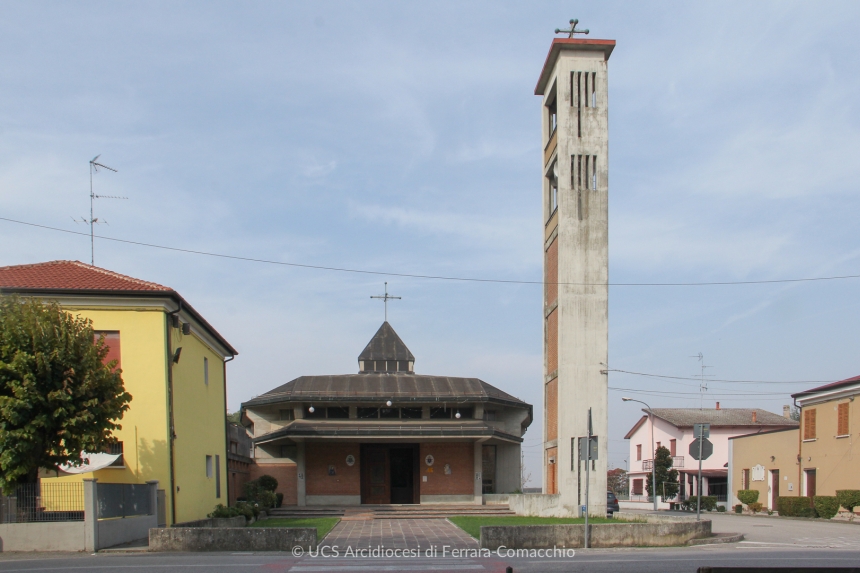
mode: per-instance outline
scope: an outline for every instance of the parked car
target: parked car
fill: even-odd
[[[609,491],[607,493],[607,515],[612,516],[615,512],[620,511],[619,503],[616,496],[613,492]]]

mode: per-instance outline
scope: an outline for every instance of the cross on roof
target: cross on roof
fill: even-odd
[[[385,309],[385,322],[387,322],[387,304],[388,300],[392,300],[394,299],[399,300],[403,297],[389,295],[387,291],[387,282],[385,282],[385,294],[377,296],[371,296],[370,299],[378,299],[383,300]]]
[[[589,34],[589,29],[581,30],[576,29],[576,25],[579,23],[578,19],[572,19],[569,21],[570,25],[570,30],[556,28],[555,31],[556,34],[561,33],[569,33],[569,38],[573,38],[575,34]]]

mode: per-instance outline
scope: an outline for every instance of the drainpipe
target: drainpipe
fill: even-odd
[[[169,464],[170,474],[169,479],[171,491],[170,499],[171,501],[171,525],[176,524],[176,499],[175,470],[175,453],[174,442],[176,438],[174,420],[173,383],[172,319],[180,313],[182,309],[182,303],[179,299],[177,310],[167,313],[166,332],[167,349],[166,347],[168,394],[169,434],[168,438],[169,452]]]
[[[223,417],[224,430],[225,450],[224,468],[226,477],[225,484],[226,504],[224,505],[230,506],[230,482],[229,455],[230,451],[226,417],[227,409],[227,397],[226,374],[226,363],[233,360],[236,356],[232,355],[223,360],[222,368],[223,376],[223,390],[225,409]]]

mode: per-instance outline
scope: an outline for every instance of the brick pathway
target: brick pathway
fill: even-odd
[[[347,547],[361,548],[382,546],[386,548],[403,548],[414,549],[419,547],[423,549],[432,545],[440,548],[444,545],[454,548],[478,548],[478,542],[463,530],[444,519],[375,519],[371,520],[343,520],[338,523],[320,544],[326,546],[337,546],[342,550]]]

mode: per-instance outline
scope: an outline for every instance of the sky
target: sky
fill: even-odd
[[[0,217],[82,233],[89,208],[89,160],[95,156],[118,171],[94,175],[95,193],[129,198],[95,200],[98,236],[270,261],[393,273],[539,282],[542,276],[541,99],[532,93],[555,30],[575,16],[593,37],[618,41],[609,63],[610,408],[609,466],[624,468],[630,449],[623,437],[641,414],[641,404],[621,402],[625,394],[658,407],[759,407],[780,413],[793,392],[859,374],[860,279],[716,286],[622,286],[626,284],[755,281],[860,274],[857,184],[860,168],[860,4],[849,2],[313,2],[17,2],[5,2],[0,37]],[[416,357],[417,373],[478,377],[534,405],[536,417],[523,446],[533,486],[541,482],[542,293],[540,285],[439,280],[328,271],[199,255],[95,239],[95,265],[176,288],[241,353],[228,367],[229,409],[301,375],[356,373],[358,355],[383,320],[382,303],[369,299],[390,284],[389,320]],[[0,220],[0,266],[66,259],[90,262],[89,238]],[[689,378],[700,371],[699,352],[712,379],[702,398],[698,382],[627,374],[616,370]],[[767,381],[752,384],[716,380]]]

